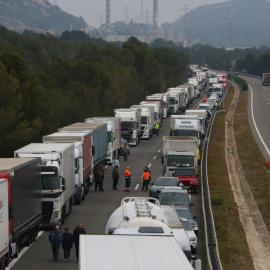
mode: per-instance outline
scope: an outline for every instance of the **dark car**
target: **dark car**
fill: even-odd
[[[119,155],[123,155],[123,149],[125,142],[127,144],[128,154],[129,156],[130,154],[130,147],[128,143],[125,139],[121,138],[121,143],[119,151]]]
[[[198,236],[198,223],[193,219],[197,218],[197,216],[193,216],[189,208],[185,207],[183,207],[175,206],[175,209],[177,214],[180,219],[183,218],[185,218],[189,220],[194,231],[197,236]]]
[[[149,196],[151,197],[158,198],[158,196],[161,190],[165,188],[163,187],[183,187],[183,185],[181,181],[178,177],[166,177],[160,176],[162,177],[158,177],[154,183],[152,185],[150,190],[149,191]]]
[[[189,195],[188,191],[179,187],[166,187],[161,190],[161,191],[158,198],[160,202],[161,205],[170,205],[186,207],[193,206],[194,204],[190,202]]]

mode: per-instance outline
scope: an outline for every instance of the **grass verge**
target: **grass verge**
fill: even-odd
[[[225,128],[226,114],[221,113],[216,116],[210,140],[208,155],[208,174],[211,197],[212,207],[215,223],[221,261],[224,270],[236,269],[241,270],[254,269],[244,232],[239,217],[237,206],[235,202],[228,175],[225,157]],[[234,96],[234,90],[231,86],[225,98],[225,108],[228,109]]]
[[[255,200],[262,215],[264,221],[269,231],[270,229],[270,213],[269,208],[270,186],[270,169],[267,164],[253,136],[249,126],[248,119],[247,109],[248,105],[248,91],[241,91],[241,93],[237,108],[236,109],[234,121],[234,128],[239,157],[241,161],[244,172],[250,188],[253,194],[254,200]]]

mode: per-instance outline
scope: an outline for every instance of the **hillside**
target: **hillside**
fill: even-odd
[[[88,33],[88,28],[86,23],[82,17],[78,18],[63,11],[58,7],[54,5],[50,4],[48,0],[0,0],[0,24],[10,29],[18,32],[22,32],[27,29],[31,30],[35,32],[44,33],[48,32],[52,34],[59,35],[66,30],[81,30]]]
[[[270,2],[263,0],[233,0],[225,2],[206,5],[196,8],[188,13],[186,23],[188,45],[199,42],[215,46],[236,47],[256,47],[264,45],[266,46],[270,46],[270,37],[269,33],[270,17]],[[175,22],[176,26],[170,26],[175,33],[183,31],[185,22],[184,18],[182,17]]]

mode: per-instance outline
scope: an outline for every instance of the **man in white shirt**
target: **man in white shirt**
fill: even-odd
[[[113,168],[117,165],[119,168],[120,166],[119,162],[116,156],[114,156],[114,159],[112,161],[112,166]]]

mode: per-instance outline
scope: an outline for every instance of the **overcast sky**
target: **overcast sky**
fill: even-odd
[[[56,3],[61,9],[69,13],[74,15],[83,17],[85,21],[89,24],[94,26],[99,27],[101,23],[105,23],[106,15],[106,0],[49,0],[52,4]],[[172,22],[179,18],[179,17],[183,15],[185,9],[189,11],[190,10],[202,5],[223,2],[228,0],[189,0],[191,1],[183,0],[159,0],[159,23],[168,22]],[[120,21],[124,21],[133,19],[134,22],[140,22],[141,0],[111,0],[111,22]],[[148,14],[149,22],[152,22],[153,0],[143,0],[144,22],[146,22],[147,12]]]

